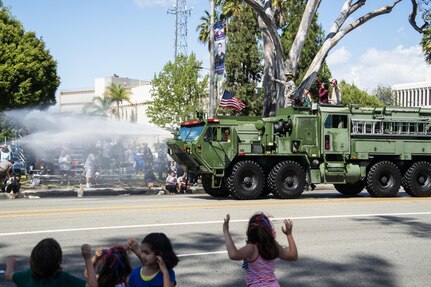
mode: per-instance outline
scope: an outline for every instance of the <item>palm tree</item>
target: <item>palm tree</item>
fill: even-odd
[[[93,98],[93,102],[87,104],[83,106],[82,111],[84,113],[89,115],[98,116],[108,116],[111,112],[112,114],[111,106],[113,102],[110,98],[103,96],[97,96]]]
[[[203,44],[208,44],[208,49],[210,49],[209,43],[210,33],[210,27],[211,17],[210,13],[206,10],[204,11],[205,15],[201,16],[200,21],[201,19],[202,23],[198,25],[196,29],[199,33],[198,40]],[[215,22],[224,20],[224,16],[223,14],[219,15],[219,14],[216,10],[214,14],[214,16]]]
[[[130,90],[129,90],[125,88],[120,84],[116,85],[115,83],[111,83],[106,89],[104,96],[108,98],[112,101],[111,102],[116,102],[116,106],[115,115],[118,120],[120,117],[120,112],[119,114],[120,109],[119,107],[122,102],[122,101],[126,101],[130,103]]]

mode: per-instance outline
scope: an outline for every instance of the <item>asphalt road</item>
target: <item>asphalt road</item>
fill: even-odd
[[[397,198],[378,199],[369,197],[366,192],[355,198],[346,198],[331,190],[312,193],[306,192],[301,199],[293,200],[268,199],[248,201],[239,201],[228,199],[215,199],[203,194],[191,195],[83,197],[6,200],[1,202],[0,215],[0,270],[5,268],[6,255],[13,254],[18,255],[17,270],[28,267],[28,258],[32,248],[39,240],[48,237],[56,237],[63,249],[63,269],[81,277],[83,263],[80,253],[80,245],[87,242],[94,248],[125,243],[128,237],[136,237],[140,240],[149,232],[164,232],[170,237],[181,261],[175,269],[179,286],[245,286],[241,262],[229,260],[225,251],[221,224],[226,213],[231,213],[231,231],[238,247],[244,244],[247,221],[254,212],[263,211],[273,216],[279,243],[284,244],[288,243],[281,231],[281,218],[291,218],[294,222],[293,233],[299,249],[299,260],[295,262],[277,262],[277,275],[282,286],[419,286],[431,286],[431,198],[412,198],[401,192]],[[2,280],[4,275],[0,274],[0,286],[14,286]],[[133,257],[132,264],[137,267],[138,261]]]

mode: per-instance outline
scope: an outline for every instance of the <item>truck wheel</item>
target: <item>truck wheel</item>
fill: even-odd
[[[376,197],[395,197],[399,191],[401,180],[401,173],[398,167],[393,163],[389,161],[382,161],[373,165],[369,171],[367,175],[366,182],[366,186],[367,190],[371,196]]]
[[[229,191],[224,185],[224,184],[219,188],[212,188],[211,185],[211,177],[207,176],[203,176],[202,179],[202,185],[206,193],[213,197],[221,198],[222,197],[227,197],[230,195]]]
[[[226,182],[227,187],[231,194],[234,198],[243,200],[246,199],[254,199],[259,197],[263,189],[264,185],[264,173],[260,165],[256,162],[249,160],[237,162],[233,167],[232,171]]]
[[[403,177],[403,183],[405,191],[411,196],[416,197],[427,197],[431,196],[431,164],[425,161],[421,161],[413,164],[406,172]]]
[[[268,184],[274,195],[276,198],[291,199],[296,198],[300,196],[304,190],[306,182],[306,177],[305,172],[301,165],[294,161],[283,161],[274,166],[269,174],[268,179]]]
[[[340,193],[347,196],[353,196],[358,194],[364,189],[365,185],[364,181],[361,180],[354,183],[340,184],[334,184],[335,189]]]

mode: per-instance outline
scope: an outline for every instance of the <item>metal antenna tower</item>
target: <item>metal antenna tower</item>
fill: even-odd
[[[188,16],[190,16],[192,8],[187,8],[186,0],[176,0],[176,4],[174,5],[172,9],[168,9],[167,13],[175,15],[176,19],[175,24],[175,51],[174,55],[175,59],[179,54],[187,55],[187,33],[188,27],[187,29]]]

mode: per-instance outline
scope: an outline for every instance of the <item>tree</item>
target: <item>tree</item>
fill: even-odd
[[[373,89],[372,95],[376,97],[378,99],[386,106],[393,106],[397,105],[394,93],[391,87],[386,87],[381,85],[377,85],[379,86],[374,90]]]
[[[111,83],[106,89],[104,96],[112,102],[110,103],[114,102],[116,103],[115,116],[118,119],[120,119],[120,107],[119,109],[120,104],[124,101],[126,101],[130,103],[130,90],[126,89],[123,85],[119,83],[120,84]]]
[[[0,64],[0,93],[1,97],[0,106],[1,110],[13,108],[30,107],[45,108],[56,103],[55,94],[60,82],[57,72],[57,63],[50,54],[41,38],[37,38],[35,32],[25,32],[21,22],[14,18],[0,0],[0,37],[1,41]]]
[[[284,106],[284,87],[281,85],[276,85],[272,78],[281,78],[285,71],[296,73],[300,57],[306,40],[321,0],[308,0],[298,29],[292,44],[285,60],[283,60],[284,50],[279,36],[277,32],[279,18],[277,15],[280,11],[274,3],[281,1],[271,0],[243,0],[254,9],[258,16],[258,21],[262,36],[264,48],[264,80],[263,84],[265,93],[264,98],[264,116],[275,113],[276,108]],[[403,0],[395,0],[379,8],[365,13],[361,16],[349,23],[346,22],[352,14],[365,6],[367,0],[345,0],[338,17],[333,24],[322,45],[309,67],[302,80],[301,83],[294,96],[297,96],[302,93],[305,87],[310,87],[315,80],[318,72],[321,68],[326,57],[331,49],[336,46],[342,38],[365,23],[374,18],[384,14],[390,13],[395,6]],[[426,4],[429,1],[411,0],[412,4],[412,10],[414,13],[418,2],[422,2]],[[416,14],[412,13],[409,17],[410,22],[414,28]],[[276,106],[269,105],[275,98],[276,100]]]
[[[198,40],[203,44],[207,44],[208,46],[208,51],[210,48],[209,44],[210,32],[210,27],[211,17],[210,13],[206,9],[204,12],[204,16],[201,16],[200,20],[203,22],[197,26],[196,31],[198,31]],[[218,11],[214,10],[214,16],[215,22],[221,21],[225,21],[224,15],[220,15]]]
[[[171,128],[178,127],[180,123],[185,121],[190,117],[194,116],[195,112],[202,106],[201,99],[209,97],[206,93],[208,82],[208,75],[199,81],[199,72],[202,62],[198,61],[195,55],[191,54],[190,56],[180,55],[176,57],[175,62],[168,62],[160,73],[153,78],[152,83],[153,87],[151,91],[152,100],[147,102],[147,114],[151,122],[161,127],[169,126]]]
[[[425,59],[428,64],[431,64],[431,28],[428,28],[423,31],[423,35],[421,43],[422,49],[423,50]]]
[[[309,67],[322,45],[325,39],[323,30],[317,22],[317,17],[314,17],[311,23],[310,28],[303,47],[296,72],[294,76],[296,84],[299,86]],[[296,0],[294,1],[290,1],[284,2],[283,7],[287,12],[283,17],[283,21],[281,24],[282,34],[280,36],[284,51],[284,59],[289,58],[287,53],[295,40],[296,34],[300,25],[301,18],[297,16],[303,14],[306,6],[306,0]],[[331,77],[331,73],[328,66],[324,63],[318,74],[317,78],[322,82],[329,82]],[[318,95],[318,85],[311,85],[310,89],[311,95]],[[313,99],[317,101],[317,96]]]
[[[83,113],[94,116],[102,116],[106,117],[111,113],[115,115],[115,111],[111,109],[112,103],[114,102],[111,98],[104,96],[97,96],[93,98],[93,102],[87,104],[83,106],[82,111]]]
[[[232,92],[241,100],[245,103],[246,108],[240,112],[244,115],[260,115],[262,112],[262,98],[261,94],[257,89],[257,84],[261,81],[262,66],[261,62],[262,56],[258,46],[257,40],[258,26],[253,11],[247,6],[243,4],[241,12],[233,14],[229,27],[229,39],[227,47],[225,64],[226,70],[226,78],[225,83],[226,89]]]
[[[361,90],[353,84],[348,84],[344,81],[342,81],[339,85],[340,91],[341,89],[342,101],[343,103],[348,105],[353,104],[358,104],[362,106],[371,107],[381,107],[383,106],[382,102],[380,102],[378,98],[374,96],[372,96]]]

